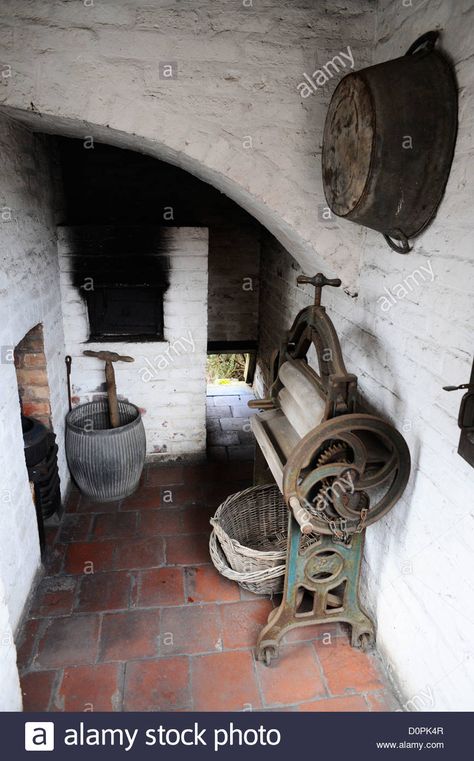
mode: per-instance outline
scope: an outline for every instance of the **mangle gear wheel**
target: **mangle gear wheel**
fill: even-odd
[[[345,537],[377,521],[390,510],[403,493],[410,473],[410,455],[405,440],[395,428],[381,419],[369,414],[353,413],[334,418],[326,421],[303,437],[293,451],[285,466],[283,476],[283,492],[288,505],[295,496],[300,505],[310,512],[312,527],[315,533]],[[329,480],[332,485],[332,494],[323,510],[317,502],[322,483]],[[339,463],[331,461],[336,452],[340,453]],[[318,464],[322,458],[324,464]]]
[[[317,463],[318,467],[326,464],[330,462],[349,462],[341,457],[346,455],[348,451],[348,446],[343,442],[338,443],[332,444],[327,447],[318,458]]]
[[[321,486],[316,499],[316,506],[312,508],[307,504],[309,512],[313,515],[317,514],[321,508],[318,503],[324,501],[323,508],[326,508],[325,512],[333,521],[338,519],[338,514],[332,507],[332,500],[331,498],[332,488],[338,476],[332,476],[321,480]],[[340,441],[330,445],[319,455],[316,464],[317,468],[330,463],[350,464],[350,449],[347,443]],[[351,495],[346,494],[347,502],[351,508],[359,511],[368,507],[369,503],[369,498],[365,491],[354,491]]]

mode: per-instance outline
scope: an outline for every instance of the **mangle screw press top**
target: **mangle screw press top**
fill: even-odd
[[[329,279],[321,272],[312,277],[301,275],[297,277],[297,284],[312,284],[315,288],[315,298],[314,305],[318,307],[321,306],[321,298],[322,288],[326,285],[334,287],[341,287],[341,281],[339,278]]]

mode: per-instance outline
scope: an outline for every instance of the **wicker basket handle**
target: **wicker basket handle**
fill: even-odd
[[[239,582],[253,583],[279,577],[285,572],[285,564],[268,569],[263,569],[258,571],[246,572],[239,572],[234,570],[225,562],[223,551],[218,544],[218,535],[214,529],[211,534],[209,545],[210,553],[214,564],[216,568],[222,575],[231,580]]]
[[[238,542],[232,538],[228,536],[221,526],[218,519],[214,517],[210,519],[210,522],[213,527],[214,531],[222,544],[226,540],[235,546],[239,546]]]

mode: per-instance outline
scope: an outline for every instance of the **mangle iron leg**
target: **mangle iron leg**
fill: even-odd
[[[287,560],[283,597],[280,606],[271,612],[259,636],[257,644],[257,658],[268,665],[278,654],[279,644],[284,635],[294,628],[332,622],[345,622],[352,626],[351,644],[355,647],[366,647],[374,641],[375,636],[373,623],[360,604],[358,590],[360,570],[364,540],[364,532],[352,536],[350,546],[337,542],[330,536],[322,536],[305,550],[300,549],[302,537],[299,525],[290,511],[289,522]],[[312,610],[304,612],[298,611],[305,589],[313,594]]]

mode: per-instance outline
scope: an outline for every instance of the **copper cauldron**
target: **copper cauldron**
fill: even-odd
[[[323,140],[322,167],[324,191],[330,208],[335,214],[381,232],[391,247],[400,254],[410,251],[409,239],[419,234],[433,218],[442,198],[452,162],[457,130],[457,90],[453,72],[448,60],[435,49],[439,32],[428,32],[415,41],[403,57],[354,72],[344,77],[335,90],[327,114]]]

